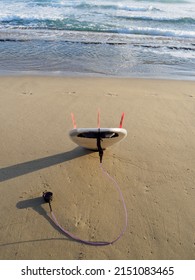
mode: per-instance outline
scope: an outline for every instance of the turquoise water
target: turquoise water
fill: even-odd
[[[17,72],[35,73],[44,72],[64,75],[68,74],[119,76],[165,77],[194,79],[195,75],[195,1],[189,0],[185,1],[163,0],[152,1],[146,0],[127,1],[109,0],[100,1],[94,0],[79,1],[51,0],[0,0],[0,73]]]

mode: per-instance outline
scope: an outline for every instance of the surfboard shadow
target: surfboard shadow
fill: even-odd
[[[0,182],[1,182],[30,173],[58,164],[75,159],[91,153],[94,152],[80,147],[76,147],[76,148],[70,151],[50,156],[22,163],[6,167],[0,169]]]

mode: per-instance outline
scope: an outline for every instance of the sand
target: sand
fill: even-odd
[[[191,81],[154,80],[147,79],[36,77],[0,77],[0,84],[0,214],[0,259],[68,259],[72,260],[85,259],[98,260],[127,259],[195,259],[195,82]],[[127,138],[120,143],[105,151],[103,161],[104,168],[116,179],[122,191],[127,206],[128,218],[127,230],[121,239],[114,244],[104,247],[94,247],[76,242],[65,236],[54,226],[49,217],[49,206],[43,202],[42,191],[49,190],[54,193],[53,210],[61,225],[74,234],[85,239],[95,241],[108,241],[113,239],[120,233],[124,223],[124,213],[119,196],[112,183],[100,171],[98,153],[78,148],[69,138],[68,133],[72,126],[70,113],[74,112],[78,127],[97,127],[97,109],[101,109],[101,127],[118,127],[121,113],[125,111],[124,127],[128,132]]]

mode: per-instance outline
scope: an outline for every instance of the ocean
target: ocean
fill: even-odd
[[[128,77],[140,77],[186,79],[195,80],[195,0],[126,0],[120,1],[114,0],[0,0],[0,74],[38,74],[65,75]]]

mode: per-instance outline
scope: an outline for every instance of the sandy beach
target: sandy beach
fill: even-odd
[[[128,259],[195,259],[195,82],[191,81],[112,78],[81,78],[13,76],[14,77],[0,77],[0,190],[1,195],[0,212],[0,260],[20,259],[68,259],[72,260],[85,259],[97,260]],[[128,215],[128,227],[122,238],[115,244],[103,247],[95,247],[78,243],[63,235],[49,219],[49,206],[43,202],[42,195],[44,190],[52,191],[54,195],[52,206],[56,216],[63,227],[81,238],[94,241],[111,241],[118,235],[124,225],[124,215],[122,205],[118,194],[110,181],[101,174],[98,154],[78,147],[70,140],[68,133],[72,126],[70,112],[74,112],[78,127],[97,127],[97,110],[101,111],[101,127],[119,127],[121,113],[125,111],[124,127],[128,132],[128,136],[121,142],[104,152],[103,167],[117,180],[125,199]]]

